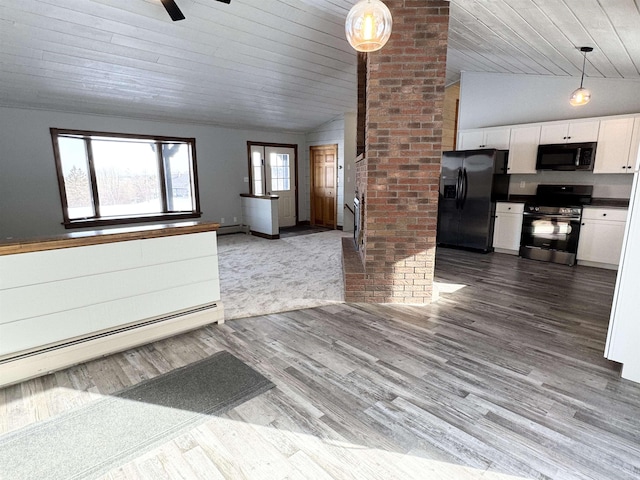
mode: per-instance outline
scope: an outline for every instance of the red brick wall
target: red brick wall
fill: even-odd
[[[385,0],[393,15],[393,30],[390,41],[382,50],[368,54],[367,81],[367,105],[366,156],[365,165],[356,171],[356,184],[365,191],[364,267],[365,279],[358,297],[374,303],[429,303],[432,298],[442,127],[449,4],[441,0]],[[347,287],[355,295],[353,284]]]

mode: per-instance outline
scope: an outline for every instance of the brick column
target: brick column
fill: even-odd
[[[441,145],[449,6],[448,2],[440,0],[384,0],[393,15],[393,30],[390,40],[382,50],[368,54],[367,77],[367,107],[365,165],[358,167],[356,180],[360,195],[364,195],[363,243],[361,251],[364,267],[364,281],[359,287],[346,279],[346,300],[376,303],[428,303],[432,300]]]

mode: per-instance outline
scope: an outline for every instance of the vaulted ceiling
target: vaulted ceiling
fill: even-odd
[[[345,112],[356,110],[356,57],[344,38],[344,18],[356,0],[232,0],[229,5],[213,0],[176,0],[187,19],[173,23],[158,0],[0,0],[0,105],[94,113],[302,132],[308,131]],[[461,71],[495,72],[580,77],[583,56],[575,47],[592,46],[595,50],[587,56],[587,76],[640,80],[640,0],[452,0],[447,68],[447,83],[458,81]]]

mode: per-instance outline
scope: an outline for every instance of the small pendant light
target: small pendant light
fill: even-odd
[[[392,18],[391,13],[387,6],[380,0],[361,0],[354,5],[347,15],[345,25],[345,30],[347,39],[352,47],[356,50],[362,52],[371,52],[381,49],[387,42],[391,34],[392,24]]]
[[[583,87],[584,73],[585,73],[586,55],[587,53],[593,51],[593,47],[580,47],[579,51],[583,52],[583,60],[582,75],[581,80],[580,87],[573,92],[570,98],[570,104],[573,106],[579,106],[587,104],[591,98],[591,92],[587,89]]]

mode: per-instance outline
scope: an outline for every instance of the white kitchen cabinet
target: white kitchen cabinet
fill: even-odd
[[[541,127],[538,125],[536,126],[515,127],[511,129],[507,172],[511,174],[533,174],[537,173],[536,168],[537,151],[540,137]]]
[[[521,233],[523,220],[524,203],[496,202],[496,211],[494,227],[493,246],[494,250],[499,253],[506,253],[516,255],[519,253]]]
[[[593,121],[576,121],[564,123],[543,124],[541,128],[540,140],[540,144],[551,144],[574,143],[595,142],[598,140],[598,136],[600,121],[595,120]]]
[[[511,128],[484,128],[478,129],[460,131],[458,141],[457,150],[469,150],[486,148],[509,149],[509,143]]]
[[[628,209],[618,208],[585,207],[583,211],[577,254],[578,264],[583,265],[617,270],[620,259]]]
[[[633,173],[633,168],[637,154],[632,158],[631,152],[632,138],[634,133],[634,117],[601,120],[593,174],[606,173]],[[640,120],[636,120],[635,123],[640,124]],[[637,144],[635,150],[637,153]]]

